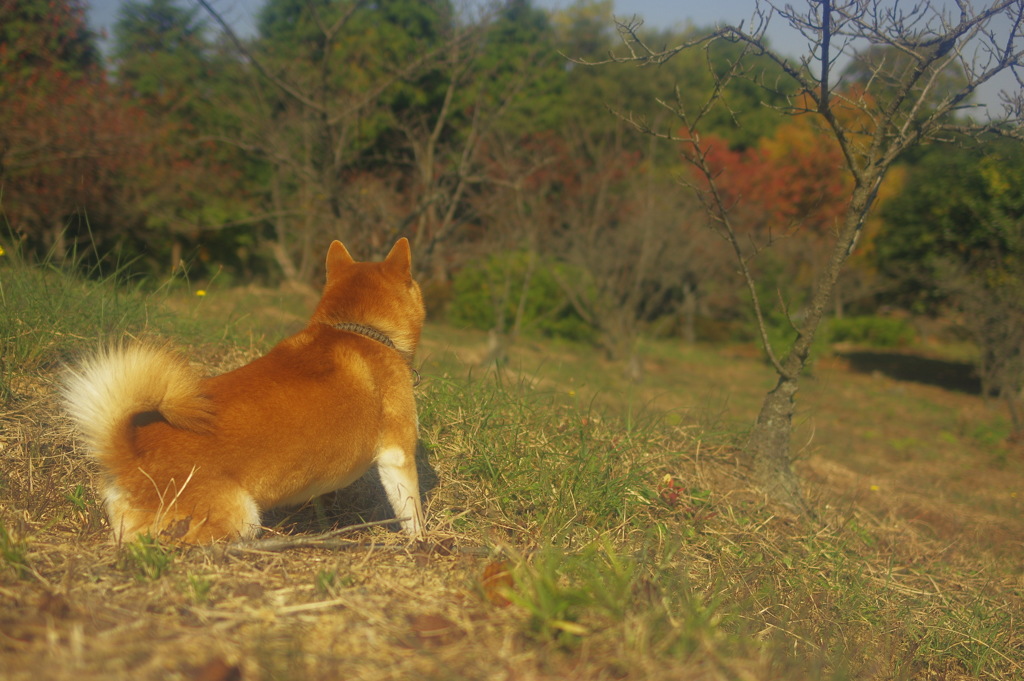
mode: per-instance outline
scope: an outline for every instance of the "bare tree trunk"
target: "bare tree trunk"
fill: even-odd
[[[520,289],[518,302],[512,328],[510,332],[511,339],[514,343],[518,338],[521,332],[530,290],[535,272],[537,256],[532,246],[527,254],[527,266]]]
[[[512,281],[512,264],[507,258],[503,263],[503,279],[501,289],[501,293],[492,295],[492,305],[494,317],[494,326],[488,330],[488,339],[487,352],[480,364],[486,366],[494,365],[499,368],[507,358],[508,338],[506,311],[508,302],[511,295]]]
[[[67,225],[58,221],[52,229],[51,246],[54,257],[58,263],[64,264],[70,256],[67,238]]]
[[[174,238],[171,246],[170,267],[170,273],[173,274],[181,267],[182,261],[182,255],[183,247],[179,238]]]
[[[696,319],[698,308],[697,287],[689,282],[685,282],[682,287],[683,293],[683,299],[681,307],[682,314],[681,317],[682,327],[680,332],[684,343],[688,345],[692,345],[696,343]]]
[[[794,377],[780,376],[776,386],[765,396],[755,425],[748,438],[744,452],[750,461],[755,479],[768,497],[802,509],[804,504],[797,477],[792,469],[790,455],[792,420],[795,410],[795,396],[798,390],[798,379]]]
[[[1004,389],[1004,399],[1007,404],[1011,419],[1011,427],[1012,431],[1008,439],[1010,442],[1019,443],[1024,443],[1024,396],[1021,391],[1015,390],[1011,388]]]
[[[284,201],[281,183],[280,173],[275,172],[272,177],[271,197],[275,214],[278,215],[274,225],[275,236],[269,243],[269,248],[285,279],[290,282],[298,281],[298,272],[286,246],[290,217],[283,214]]]
[[[801,377],[807,365],[816,333],[833,297],[838,279],[844,265],[855,245],[863,223],[882,178],[881,172],[866,176],[867,183],[858,183],[853,192],[845,216],[844,224],[838,235],[828,262],[815,287],[795,342],[778,367],[778,383],[765,397],[755,425],[748,438],[745,453],[750,460],[755,478],[769,497],[803,511],[807,511],[797,478],[791,467],[791,445],[792,421],[796,406],[795,400]]]

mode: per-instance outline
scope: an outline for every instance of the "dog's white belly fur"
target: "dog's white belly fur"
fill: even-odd
[[[316,480],[300,490],[286,497],[275,502],[272,506],[296,506],[301,505],[317,497],[349,486],[365,473],[364,469],[352,474],[332,480]]]

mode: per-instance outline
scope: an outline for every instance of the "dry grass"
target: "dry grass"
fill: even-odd
[[[253,544],[190,549],[154,544],[113,545],[94,495],[96,469],[79,454],[52,391],[56,368],[44,366],[18,379],[18,394],[0,415],[0,676],[5,679],[564,679],[1018,679],[1024,675],[1022,540],[1020,460],[983,437],[997,420],[980,399],[856,374],[839,364],[821,367],[807,388],[816,403],[804,423],[800,469],[820,518],[812,521],[772,510],[749,485],[735,455],[736,425],[749,417],[747,398],[715,400],[765,379],[758,361],[699,351],[657,349],[646,388],[627,388],[613,368],[578,348],[516,348],[509,372],[467,380],[464,359],[479,337],[432,326],[424,345],[421,394],[422,467],[431,537],[414,545],[379,525],[330,536],[332,530],[387,518],[373,478],[297,511],[273,514],[263,539]],[[203,343],[194,355],[214,371],[244,362],[266,344],[254,335],[248,344]]]

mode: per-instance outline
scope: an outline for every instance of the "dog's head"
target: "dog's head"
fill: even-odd
[[[410,246],[407,238],[400,238],[383,262],[356,262],[340,241],[331,242],[326,261],[326,282],[322,298],[313,316],[313,321],[329,324],[356,324],[368,326],[387,336],[399,351],[410,356],[415,352],[425,318],[425,310],[420,289],[412,275]]]

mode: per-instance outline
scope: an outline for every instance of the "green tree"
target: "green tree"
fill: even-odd
[[[965,329],[979,347],[978,367],[986,391],[996,392],[1008,405],[1015,439],[1024,438],[1024,223],[1024,149],[1017,141],[991,138],[981,145],[939,145],[910,170],[904,191],[884,204],[882,209],[883,227],[875,242],[881,269],[897,283],[904,299],[935,313],[950,305],[961,312]]]
[[[0,43],[5,47],[0,53],[0,62],[6,75],[13,75],[15,79],[30,78],[41,69],[53,69],[73,77],[95,77],[101,60],[95,34],[89,29],[85,21],[85,3],[81,0],[63,0],[59,2],[44,0],[6,0],[0,4]]]
[[[1024,152],[1015,141],[989,139],[984,144],[974,145],[965,140],[959,143],[935,145],[910,167],[903,191],[886,201],[881,208],[882,228],[876,238],[876,255],[882,272],[899,286],[894,292],[900,303],[917,306],[921,311],[933,313],[942,308],[944,290],[935,286],[942,279],[942,270],[952,257],[965,265],[1001,259],[1013,253],[1017,224],[1024,215]]]
[[[508,120],[528,120],[521,114],[525,107],[537,115],[545,100],[539,63],[550,55],[537,44],[545,42],[541,35],[518,44],[512,39],[520,33],[506,25],[531,14],[505,11],[492,20],[484,16],[476,23],[452,22],[443,39],[437,62],[414,84],[422,96],[411,105],[392,108],[401,138],[392,154],[408,161],[414,203],[404,221],[415,233],[414,241],[424,263],[429,263],[431,277],[439,286],[448,282],[453,256],[451,245],[461,239],[460,230],[471,218],[467,216],[468,198],[477,187],[490,181],[481,170],[481,143],[509,130]]]
[[[173,0],[130,0],[122,5],[114,30],[112,57],[120,83],[133,97],[169,111],[192,105],[202,91],[198,85],[206,79],[206,56],[210,49],[204,38],[205,27],[196,8],[182,8]]]
[[[756,144],[760,138],[771,135],[777,125],[786,118],[778,111],[795,91],[778,64],[764,55],[744,54],[741,45],[722,41],[707,45],[706,49],[679,53],[668,59],[654,61],[646,68],[638,70],[629,64],[616,61],[605,63],[601,69],[580,68],[585,64],[605,61],[618,42],[618,37],[608,29],[607,18],[611,13],[611,2],[579,2],[555,15],[554,24],[559,27],[559,50],[573,58],[567,97],[579,119],[590,118],[581,124],[588,128],[613,125],[608,118],[594,118],[593,113],[610,108],[620,116],[645,125],[664,125],[675,118],[673,110],[680,106],[691,109],[710,103],[704,118],[705,131],[727,140],[731,146],[742,149]],[[638,24],[634,29],[638,40],[648,46],[665,46],[680,38],[670,31],[650,29]],[[684,30],[684,40],[705,35],[709,30],[691,26]],[[739,68],[743,77],[723,77]],[[724,89],[710,101],[717,83]],[[675,153],[667,145],[664,153]],[[644,146],[642,141],[636,140],[637,148]],[[742,54],[743,64],[736,63]]]
[[[243,41],[209,2],[200,1],[250,68],[247,78],[249,89],[234,107],[238,120],[237,132],[228,140],[267,169],[264,195],[271,228],[267,244],[286,279],[307,280],[320,265],[322,245],[329,238],[365,235],[370,229],[349,209],[359,201],[352,191],[366,190],[365,174],[378,170],[395,134],[394,111],[419,100],[418,82],[436,63],[445,47],[441,38],[454,15],[445,1],[421,3],[408,0],[390,0],[377,3],[281,0],[270,0],[259,14],[257,39]],[[373,241],[364,245],[367,252],[384,247],[402,227],[373,225]],[[380,172],[381,188],[393,181]]]
[[[114,32],[113,58],[119,91],[147,113],[149,158],[145,169],[130,180],[135,200],[123,208],[136,216],[132,239],[145,246],[147,256],[159,256],[172,270],[178,266],[186,249],[213,255],[219,262],[244,266],[237,255],[253,246],[251,215],[255,212],[241,184],[250,179],[244,158],[237,149],[211,143],[210,138],[231,124],[223,112],[235,86],[229,81],[239,75],[239,65],[223,55],[206,39],[207,27],[197,8],[183,8],[174,0],[131,0],[122,6]]]

